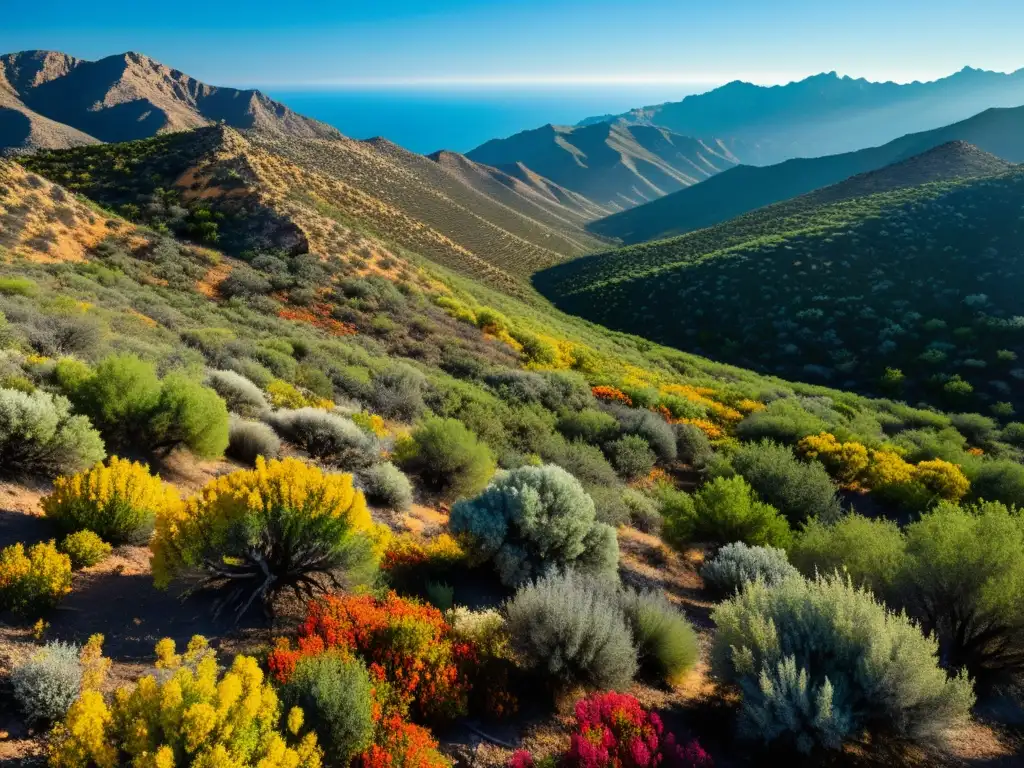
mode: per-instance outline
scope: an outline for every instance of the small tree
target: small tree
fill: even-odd
[[[540,467],[522,467],[501,476],[479,497],[459,502],[452,509],[449,526],[453,533],[465,533],[471,535],[478,556],[493,562],[503,583],[514,586],[552,570],[572,566],[603,577],[615,578],[618,558],[618,546],[614,529],[597,521],[594,503],[577,480],[560,467],[547,465]]]

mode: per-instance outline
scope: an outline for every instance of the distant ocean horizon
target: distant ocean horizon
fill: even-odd
[[[572,125],[590,116],[622,113],[637,107],[682,99],[686,95],[706,91],[715,86],[663,84],[634,86],[605,85],[522,87],[402,87],[261,88],[265,93],[301,114],[330,124],[351,138],[364,139],[381,136],[414,152],[428,154],[441,149],[466,152],[493,138],[502,138],[549,123]]]

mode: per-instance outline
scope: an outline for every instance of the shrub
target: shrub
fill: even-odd
[[[250,421],[232,417],[229,423],[229,438],[227,450],[227,455],[231,458],[248,465],[254,465],[257,458],[261,456],[267,459],[279,458],[281,450],[281,442],[277,435],[271,427],[264,423],[256,421]]]
[[[558,685],[568,687],[579,685],[602,689],[620,689],[630,684],[637,672],[637,652],[626,620],[614,596],[594,584],[591,578],[571,572],[552,574],[522,586],[506,606],[507,626],[514,647],[525,665],[546,674]]]
[[[221,457],[228,444],[228,412],[225,403],[213,390],[182,374],[170,374],[163,380],[160,395],[148,426],[149,445],[152,450],[167,453],[182,445],[197,457],[211,459]]]
[[[1007,423],[1002,430],[1000,438],[1003,441],[1019,448],[1024,448],[1024,423],[1018,422]]]
[[[657,501],[637,490],[632,488],[625,488],[622,493],[623,503],[628,511],[630,524],[639,530],[648,533],[657,533],[661,530],[662,518]]]
[[[79,656],[79,648],[71,644],[57,641],[48,643],[37,651],[27,660],[13,667],[10,678],[14,698],[29,725],[39,722],[49,723],[62,719],[79,694],[82,680],[82,667]]]
[[[404,720],[400,714],[392,713],[380,717],[375,730],[374,744],[358,758],[357,763],[364,768],[388,768],[392,766],[403,768],[450,768],[451,762],[438,751],[438,743],[429,730]]]
[[[255,658],[238,654],[228,670],[220,675],[216,657],[204,638],[195,636],[184,654],[177,655],[173,640],[161,640],[157,645],[157,672],[121,689],[108,704],[96,685],[83,685],[82,694],[71,706],[64,721],[53,730],[49,748],[49,764],[55,768],[80,768],[126,764],[174,766],[179,756],[187,756],[190,765],[290,765],[299,768],[318,768],[323,757],[313,732],[299,738],[304,713],[296,708],[287,713],[284,724],[277,692],[266,680]]]
[[[402,591],[424,593],[426,583],[442,581],[450,577],[455,570],[466,567],[467,555],[460,543],[450,535],[445,533],[428,540],[410,533],[398,535],[391,538],[383,555],[382,568],[387,574],[391,584]]]
[[[841,443],[832,435],[827,432],[816,436],[807,436],[798,443],[798,450],[809,459],[816,459],[822,463],[834,478],[848,486],[855,485],[867,469],[870,462],[868,449],[864,445],[854,442]]]
[[[881,598],[890,596],[904,557],[905,545],[902,532],[896,523],[883,519],[870,519],[857,514],[848,514],[830,525],[815,519],[809,521],[790,549],[790,560],[806,577],[813,577],[814,573],[829,574],[838,571],[849,577],[855,586],[864,586]]]
[[[216,370],[209,373],[207,383],[225,402],[229,411],[244,417],[258,417],[270,408],[269,400],[258,386],[241,374],[228,370]]]
[[[771,547],[749,546],[741,542],[736,542],[720,548],[715,556],[702,567],[700,574],[707,586],[720,595],[730,595],[740,590],[748,583],[759,579],[771,587],[799,573],[790,563],[784,550]]]
[[[413,491],[412,486],[406,475],[393,464],[389,462],[384,462],[370,467],[359,473],[358,477],[360,485],[368,501],[375,506],[382,506],[403,512],[409,509],[413,502]]]
[[[694,467],[697,471],[704,471],[710,466],[715,457],[715,453],[710,441],[703,431],[692,424],[680,423],[672,426],[675,434],[678,458]]]
[[[313,458],[326,461],[348,470],[357,470],[373,464],[379,457],[379,447],[375,438],[365,432],[349,419],[314,408],[307,407],[296,410],[278,411],[266,416],[267,421],[282,437],[308,453]]]
[[[642,409],[633,409],[616,406],[611,406],[613,414],[618,421],[623,434],[640,436],[654,452],[659,460],[667,462],[675,460],[677,456],[676,435],[672,428],[661,415]]]
[[[558,435],[553,435],[542,447],[541,454],[545,461],[559,465],[583,483],[587,485],[598,485],[611,486],[618,485],[620,481],[614,469],[605,457],[601,449],[581,441],[567,442]]]
[[[301,627],[297,646],[294,650],[286,639],[281,639],[267,661],[270,669],[281,683],[291,680],[301,660],[331,651],[355,655],[366,662],[375,683],[385,683],[404,709],[427,721],[444,721],[465,714],[470,686],[467,672],[473,656],[472,647],[455,642],[450,627],[436,608],[416,601],[401,598],[392,592],[380,598],[367,594],[341,594],[310,603],[308,615]]]
[[[41,504],[45,514],[66,532],[92,531],[106,541],[116,544],[142,544],[149,540],[157,515],[175,516],[182,505],[174,487],[162,482],[159,477],[151,475],[147,467],[139,463],[112,457],[107,465],[99,463],[89,470],[73,476],[57,478],[53,492],[42,500]]]
[[[665,734],[662,722],[658,715],[643,708],[637,699],[630,695],[613,692],[594,693],[576,703],[575,724],[571,738],[569,750],[553,763],[568,768],[654,768],[659,765],[668,768],[713,768],[713,761],[695,740],[684,746],[677,743],[673,734]],[[512,757],[508,768],[537,768],[538,764],[528,752],[519,749]]]
[[[900,591],[911,614],[921,620],[924,629],[937,635],[943,661],[953,669],[964,667],[987,682],[1005,678],[1007,673],[1021,673],[1024,669],[1024,517],[1019,513],[1012,513],[1002,504],[986,503],[976,507],[961,507],[950,502],[943,502],[906,528],[906,555],[900,577]]]
[[[17,543],[0,550],[0,610],[9,610],[23,617],[31,617],[52,609],[71,589],[71,562],[68,556],[57,551],[54,542],[36,544],[28,548],[27,555],[23,544]]]
[[[647,475],[655,465],[656,457],[644,439],[638,435],[626,435],[606,445],[606,449],[612,464],[620,475],[627,479],[635,479]]]
[[[424,375],[414,368],[402,365],[380,373],[373,377],[372,384],[373,391],[372,398],[375,410],[385,417],[410,422],[419,417],[425,409],[423,394],[426,383]]]
[[[638,651],[640,668],[655,680],[667,683],[676,681],[696,664],[699,654],[697,634],[682,613],[669,603],[663,593],[654,591],[641,592],[625,588],[620,594],[620,605],[631,631],[634,644]]]
[[[59,550],[69,556],[73,569],[78,569],[95,565],[101,562],[109,556],[112,550],[111,545],[103,540],[95,533],[89,530],[81,530],[65,537],[58,545]]]
[[[619,432],[619,423],[612,415],[596,409],[587,409],[577,412],[569,412],[560,417],[557,426],[558,430],[569,440],[582,440],[587,443],[599,445],[614,438]]]
[[[372,699],[372,683],[365,666],[358,661],[330,652],[317,656],[305,657],[298,661],[292,674],[280,690],[282,702],[285,708],[300,707],[305,716],[307,726],[316,732],[326,752],[326,762],[331,765],[348,766],[352,759],[370,747],[373,734]]]
[[[790,448],[766,440],[742,446],[732,459],[732,465],[739,474],[743,476],[765,501],[780,510],[793,525],[798,524],[813,516],[826,520],[833,519],[842,512],[835,488],[827,472],[819,462],[805,463],[797,459]]]
[[[396,446],[396,458],[400,464],[419,474],[430,487],[450,498],[475,494],[486,486],[495,470],[495,463],[489,448],[459,421],[435,417],[426,420],[413,432],[410,440]]]
[[[540,467],[521,467],[497,478],[486,491],[475,499],[459,501],[452,509],[449,524],[451,532],[469,534],[478,556],[493,562],[501,580],[506,585],[515,586],[548,571],[572,566],[600,577],[615,578],[618,558],[618,547],[615,531],[608,525],[596,522],[594,504],[577,480],[554,464]]]
[[[1017,463],[1009,460],[989,460],[980,462],[972,474],[970,496],[972,500],[994,501],[1024,509],[1024,467]]]
[[[71,416],[71,404],[66,398],[39,391],[28,394],[16,390],[0,389],[0,475],[7,477],[38,475],[44,476],[77,471],[105,457],[104,443],[85,416]]]
[[[351,475],[329,475],[296,459],[266,461],[260,458],[254,470],[240,470],[213,480],[174,514],[158,510],[153,548],[153,573],[158,586],[165,587],[184,570],[197,569],[206,573],[204,584],[230,587],[226,602],[239,602],[238,617],[258,598],[269,612],[274,597],[285,587],[308,595],[324,588],[324,580],[338,586],[368,582],[378,563],[373,540],[378,534],[370,518],[362,494],[354,489]],[[246,600],[239,585],[246,585]]]
[[[470,644],[474,648],[476,658],[472,670],[473,687],[470,703],[470,712],[481,712],[497,719],[515,713],[518,707],[518,700],[511,690],[513,676],[516,671],[515,659],[504,618],[500,612],[494,609],[474,611],[464,607],[455,607],[445,613],[456,641]]]
[[[857,589],[839,575],[812,579],[792,578],[772,587],[756,581],[716,608],[712,616],[717,628],[712,653],[713,672],[724,682],[737,685],[743,696],[740,725],[742,734],[769,743],[783,741],[806,753],[817,747],[836,749],[867,731],[892,731],[913,741],[932,742],[968,718],[974,699],[971,683],[964,674],[951,679],[936,663],[937,642],[925,636],[906,615],[891,613],[868,592]]]
[[[771,402],[765,410],[757,411],[746,416],[736,429],[737,438],[747,441],[759,441],[764,440],[773,441],[783,444],[796,444],[801,438],[829,431],[825,420],[807,410],[794,398],[783,398]]]
[[[759,500],[750,485],[741,477],[716,478],[692,495],[666,488],[661,490],[663,524],[663,536],[667,542],[679,548],[694,542],[717,544],[722,545],[738,541],[753,545],[786,546],[791,536],[789,525],[774,507]]]
[[[89,377],[75,382],[66,392],[79,411],[87,414],[112,447],[121,450],[132,447],[145,433],[160,396],[161,384],[153,365],[133,355],[114,355],[103,359]]]

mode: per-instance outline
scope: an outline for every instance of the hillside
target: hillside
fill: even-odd
[[[638,108],[619,116],[605,115],[582,120],[580,126],[616,120],[631,125],[655,125],[687,136],[724,138],[744,142],[743,162],[765,166],[796,157],[811,157],[848,152],[888,142],[899,136],[957,122],[991,107],[1016,107],[1024,104],[1024,70],[1006,74],[967,67],[955,74],[933,81],[901,84],[838,76],[835,72],[819,74],[784,85],[760,86],[736,80],[706,93],[688,96],[681,101]]]
[[[737,164],[740,160],[732,153],[736,147],[712,140],[700,141],[650,126],[628,126],[624,124],[601,123],[577,128],[550,125],[520,133],[506,139],[494,139],[467,153],[470,159],[520,177],[536,174],[580,195],[611,211],[627,209],[697,183]]]
[[[596,233],[619,239],[628,244],[669,237],[718,223],[763,206],[791,198],[840,181],[851,176],[872,171],[914,156],[951,141],[968,142],[1007,161],[1024,163],[1024,107],[1010,109],[991,109],[959,123],[899,138],[885,145],[843,154],[814,158],[789,160],[773,166],[738,166],[702,183],[636,208],[594,222],[588,227]],[[967,169],[962,175],[979,175],[987,171],[982,165],[979,174]]]
[[[92,143],[126,141],[223,122],[231,127],[306,137],[336,138],[341,135],[328,125],[300,116],[258,91],[209,86],[138,53],[125,53],[90,62],[52,51],[28,51],[0,56],[0,150],[10,153],[41,148],[64,148]]]
[[[1024,407],[1017,356],[1024,354],[1019,299],[1024,273],[1020,241],[1024,195],[1024,171],[1016,168],[993,176],[902,187],[911,178],[935,178],[932,168],[962,168],[965,154],[985,166],[995,161],[960,144],[949,144],[911,160],[698,232],[573,262],[536,275],[535,284],[562,308],[613,328],[645,335],[655,341],[782,376],[967,409],[991,409],[1004,417]]]

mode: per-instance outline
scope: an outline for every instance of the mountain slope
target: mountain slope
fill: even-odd
[[[927,168],[961,167],[966,154],[982,168],[988,160],[960,144],[949,144],[907,162],[686,235],[571,262],[536,275],[535,285],[562,308],[608,326],[691,351],[782,376],[839,385],[868,393],[898,394],[952,407],[976,409],[1007,401],[1019,411],[1024,406],[1023,371],[1014,361],[1024,353],[1024,329],[1019,298],[1024,287],[1024,218],[1024,169],[1015,167],[997,175],[904,187],[903,180],[934,177]],[[887,379],[887,367],[902,372]]]
[[[763,166],[796,157],[809,157],[846,152],[884,143],[901,135],[955,122],[992,107],[1015,107],[1024,104],[1024,69],[1007,74],[968,68],[936,81],[904,84],[872,82],[825,73],[784,85],[765,87],[736,80],[704,94],[689,96],[680,101],[639,108],[618,116],[599,116],[582,121],[580,126],[617,119],[628,124],[657,125],[677,133],[699,137],[724,137],[745,142],[744,162]]]
[[[533,173],[587,198],[599,206],[613,211],[626,209],[699,182],[737,164],[739,160],[726,145],[712,141],[700,141],[650,126],[601,123],[579,128],[549,125],[533,130],[525,131],[505,139],[494,139],[466,154],[472,160],[517,175]]]
[[[1024,163],[1024,107],[1010,109],[991,109],[960,122],[930,131],[907,135],[881,146],[843,154],[814,158],[789,160],[773,166],[738,166],[702,183],[631,210],[592,223],[589,228],[597,234],[620,239],[629,244],[668,237],[715,224],[754,209],[796,196],[840,181],[851,176],[875,170],[921,153],[951,141],[966,141],[1005,160]]]
[[[38,148],[63,148],[102,141],[114,142],[141,138],[223,122],[231,126],[306,137],[336,138],[341,135],[328,125],[301,116],[257,91],[209,86],[136,52],[117,55],[92,62],[49,51],[29,51],[0,56],[0,148],[27,150]]]

